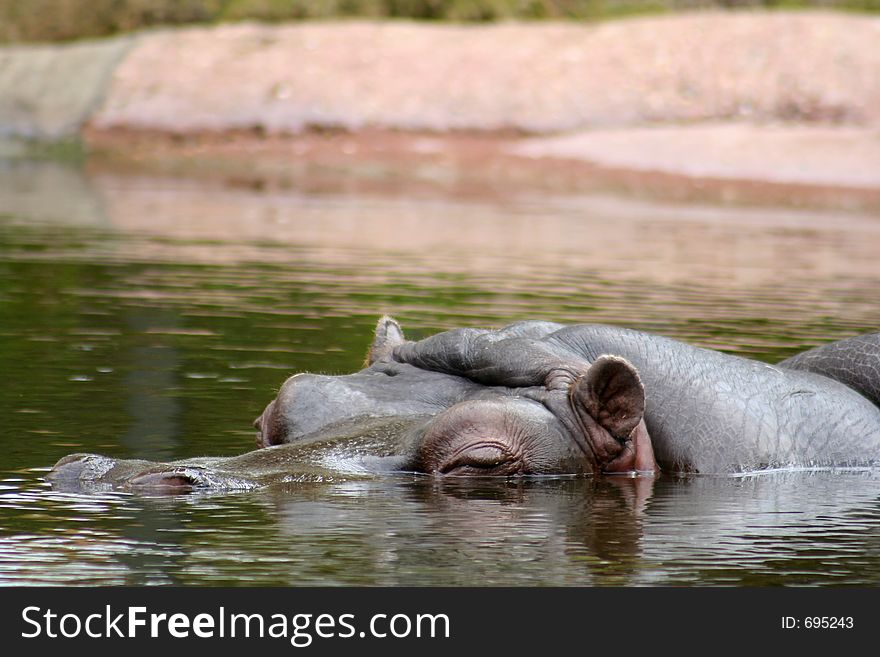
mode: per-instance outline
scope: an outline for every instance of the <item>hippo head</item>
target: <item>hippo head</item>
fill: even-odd
[[[364,370],[345,376],[299,374],[289,378],[255,423],[258,446],[293,443],[316,436],[339,424],[350,424],[355,418],[429,418],[410,429],[399,468],[437,474],[464,475],[565,474],[656,469],[643,419],[645,393],[634,367],[621,357],[603,356],[553,389],[487,386],[453,375],[431,371],[391,360],[393,347],[406,342],[399,324],[387,316],[379,321]]]
[[[201,458],[165,463],[119,460],[93,455],[74,455],[60,460],[48,477],[56,484],[83,488],[117,486],[137,490],[152,489],[158,492],[182,492],[196,488],[248,488],[281,482],[321,480],[391,471],[419,472],[441,476],[579,474],[656,470],[644,419],[645,393],[636,370],[627,360],[613,356],[602,356],[586,366],[571,367],[570,377],[549,387],[509,387],[484,385],[462,378],[390,360],[392,346],[403,342],[403,335],[394,319],[382,318],[364,369],[353,374],[338,376],[300,374],[289,378],[255,423],[259,449],[236,457]]]

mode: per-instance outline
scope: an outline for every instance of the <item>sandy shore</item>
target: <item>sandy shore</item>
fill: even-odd
[[[719,178],[733,180],[758,180],[770,183],[838,186],[880,190],[880,127],[789,124],[759,124],[719,122],[689,125],[640,127],[580,132],[556,137],[527,139],[511,146],[512,152],[525,157],[567,159],[589,162],[605,166],[643,171],[661,171],[693,178]]]

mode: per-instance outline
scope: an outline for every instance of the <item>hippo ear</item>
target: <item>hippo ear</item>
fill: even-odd
[[[401,328],[398,322],[389,316],[385,315],[380,318],[376,327],[373,341],[369,350],[366,364],[369,366],[378,361],[389,360],[394,347],[404,343],[405,339]]]
[[[616,438],[622,440],[629,436],[642,419],[645,408],[645,391],[635,367],[622,357],[603,355],[596,359],[585,374],[578,378],[571,388],[569,394],[573,406],[578,412],[585,411],[592,419]]]

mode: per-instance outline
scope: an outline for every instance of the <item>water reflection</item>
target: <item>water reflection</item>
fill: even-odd
[[[0,174],[0,366],[9,384],[0,387],[0,583],[220,584],[877,584],[880,579],[880,484],[877,473],[780,473],[751,478],[575,479],[462,482],[403,477],[222,495],[150,498],[113,493],[71,495],[49,490],[40,480],[48,466],[69,451],[95,451],[118,457],[164,459],[240,453],[253,445],[252,421],[290,371],[346,372],[360,367],[376,315],[394,312],[414,338],[451,325],[497,325],[520,318],[602,322],[648,330],[773,362],[807,346],[877,328],[879,218],[851,213],[664,205],[603,197],[512,197],[502,201],[418,196],[327,195],[229,188],[189,181],[85,174],[53,165],[6,164]]]
[[[180,416],[182,412],[180,399],[171,393],[176,389],[180,366],[178,351],[168,345],[149,343],[132,347],[127,354],[131,361],[123,382],[127,394],[126,409],[131,420],[128,430],[121,438],[121,442],[135,458],[161,460],[170,458],[175,452],[174,448],[181,440]],[[133,333],[144,335],[153,327],[166,327],[175,320],[175,314],[156,310],[146,311],[126,313],[125,321]]]
[[[428,585],[507,584],[553,585],[754,584],[876,584],[880,579],[880,475],[870,472],[793,473],[740,478],[700,477],[651,480],[562,478],[509,481],[438,482],[425,477],[306,486],[238,495],[143,498],[108,495],[87,498],[35,492],[18,494],[16,508],[7,494],[0,497],[5,511],[15,508],[41,512],[31,520],[29,532],[0,537],[0,582],[107,583],[234,583]]]
[[[92,182],[80,169],[55,162],[35,162],[23,160],[0,160],[0,215],[32,221],[43,221],[81,226],[106,226],[107,222],[101,199]]]

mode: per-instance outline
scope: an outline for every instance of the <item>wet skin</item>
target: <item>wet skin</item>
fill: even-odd
[[[198,488],[246,488],[280,482],[361,476],[388,471],[419,472],[441,476],[572,474],[675,471],[728,472],[762,468],[873,465],[880,459],[880,410],[867,398],[830,377],[814,362],[814,373],[772,366],[686,345],[658,336],[602,326],[565,326],[544,322],[523,322],[495,331],[464,329],[445,332],[416,343],[406,342],[396,322],[386,317],[379,322],[365,369],[346,376],[297,375],[289,379],[256,422],[258,450],[238,457],[190,459],[171,463],[113,460],[93,455],[72,455],[61,460],[49,476],[56,486],[124,488],[175,492]],[[866,347],[864,340],[858,344],[862,360],[878,357]],[[842,348],[833,358],[813,359],[839,364],[848,351]]]

